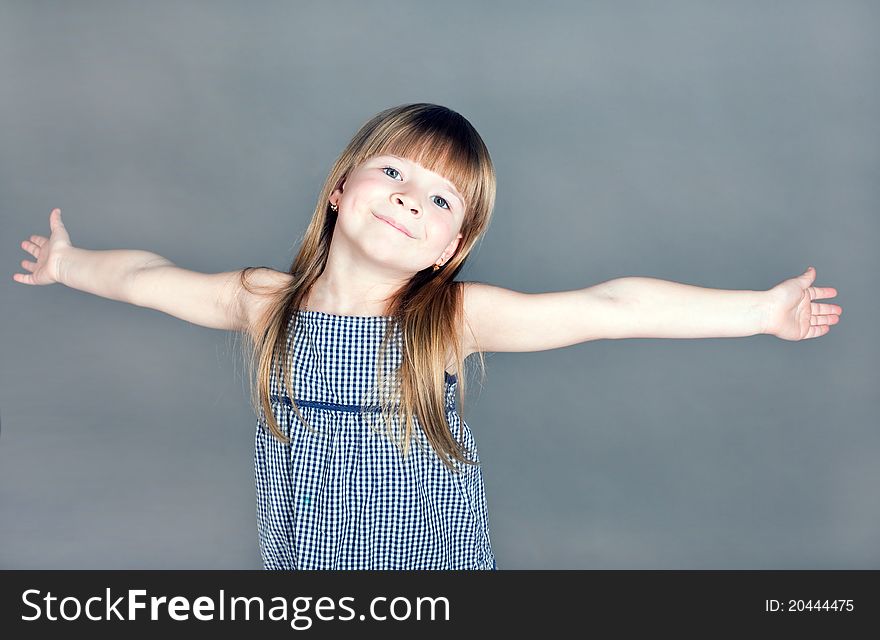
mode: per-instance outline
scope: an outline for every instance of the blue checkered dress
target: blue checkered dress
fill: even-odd
[[[373,430],[358,410],[361,403],[371,412],[379,410],[375,379],[379,347],[389,316],[340,316],[317,311],[301,311],[293,336],[294,388],[298,408],[315,432],[310,431],[294,413],[280,377],[273,370],[270,399],[275,419],[292,443],[282,444],[267,429],[262,408],[257,423],[254,460],[259,542],[264,569],[282,570],[345,569],[496,569],[490,542],[486,499],[480,466],[456,463],[462,474],[451,472],[432,449],[416,419],[407,458],[389,438],[380,414],[375,414]],[[446,414],[454,437],[458,440],[460,424],[471,459],[480,459],[469,427],[457,412],[455,393],[458,377],[446,373]],[[402,357],[399,326],[385,356],[384,373],[392,373]],[[287,349],[291,349],[292,317],[288,324]]]

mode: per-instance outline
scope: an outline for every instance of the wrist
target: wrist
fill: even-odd
[[[759,334],[770,334],[770,318],[772,317],[773,309],[773,298],[770,290],[756,292],[759,294],[758,295],[759,305],[758,303],[760,321],[759,328],[760,326]]]
[[[54,259],[54,276],[57,282],[66,286],[70,286],[68,276],[72,259],[71,253],[75,251],[75,247],[69,245],[56,248]]]

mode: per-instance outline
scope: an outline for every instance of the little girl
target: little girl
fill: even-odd
[[[262,266],[215,274],[190,272],[155,254],[136,250],[90,251],[72,246],[58,208],[50,212],[50,238],[35,235],[20,245],[38,260],[20,263],[30,274],[14,274],[14,280],[26,284],[60,283],[101,296],[156,309],[198,325],[238,332],[250,345],[252,401],[258,415],[254,453],[258,534],[265,569],[496,569],[477,445],[457,407],[465,396],[464,359],[476,352],[501,352],[549,350],[596,339],[733,337],[767,333],[789,341],[824,336],[839,319],[842,307],[813,301],[838,295],[836,289],[813,287],[814,268],[767,291],[718,290],[641,277],[620,278],[579,290],[528,294],[480,283],[454,280],[490,223],[495,197],[495,172],[487,148],[471,124],[458,113],[436,104],[416,103],[383,110],[363,125],[336,161],[326,181],[297,256],[286,274]]]

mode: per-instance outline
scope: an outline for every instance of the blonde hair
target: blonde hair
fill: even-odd
[[[402,361],[393,378],[397,382],[395,392],[388,391],[382,365],[376,367],[382,416],[392,437],[391,425],[394,417],[405,425],[402,454],[408,454],[413,430],[412,418],[415,414],[431,446],[446,466],[454,470],[454,461],[470,464],[480,464],[464,456],[467,451],[453,436],[445,414],[445,378],[448,350],[452,345],[459,381],[459,407],[465,395],[464,362],[460,338],[463,322],[463,283],[454,281],[475,244],[488,227],[495,202],[496,178],[490,155],[479,134],[463,116],[441,105],[417,103],[388,108],[369,119],[356,133],[335,162],[323,186],[310,223],[288,273],[293,277],[280,289],[270,289],[265,293],[271,298],[263,315],[254,322],[245,337],[250,339],[250,381],[257,369],[257,384],[251,395],[254,410],[264,415],[270,432],[283,443],[290,443],[274,418],[269,396],[272,371],[291,371],[291,358],[286,346],[288,322],[297,319],[304,298],[325,267],[336,218],[329,206],[330,195],[356,167],[373,156],[393,154],[412,160],[452,181],[466,202],[460,241],[453,256],[436,272],[431,266],[420,271],[388,299],[386,314],[389,318],[379,351],[380,364],[396,328],[402,329]],[[286,390],[296,415],[307,424],[296,405],[290,377],[284,376]],[[249,267],[241,271],[241,286],[252,292],[246,275],[260,267]],[[400,391],[397,416],[391,414],[390,399]],[[481,352],[477,351],[484,375],[485,367]]]

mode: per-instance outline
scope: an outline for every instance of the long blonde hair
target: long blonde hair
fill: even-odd
[[[383,417],[391,437],[392,416],[389,399],[399,394],[399,407],[396,417],[404,426],[403,455],[408,453],[413,430],[412,418],[415,414],[431,446],[446,466],[455,470],[454,460],[469,464],[480,464],[464,455],[468,451],[453,436],[445,414],[445,374],[450,344],[457,364],[459,405],[465,396],[464,361],[460,336],[464,326],[462,282],[454,281],[472,249],[489,224],[495,201],[496,179],[491,157],[479,134],[463,116],[441,105],[417,103],[388,108],[372,117],[357,132],[335,162],[323,186],[310,223],[288,273],[293,276],[283,288],[261,292],[271,298],[264,313],[243,336],[250,341],[249,379],[253,382],[256,367],[258,384],[250,392],[254,410],[265,416],[268,428],[279,441],[289,443],[274,417],[270,401],[271,371],[291,371],[291,357],[286,347],[288,323],[298,321],[300,305],[326,265],[337,215],[329,208],[329,196],[358,165],[376,155],[393,154],[412,160],[450,180],[466,200],[460,241],[453,256],[436,272],[431,266],[418,272],[389,299],[386,314],[389,318],[379,352],[380,363],[397,327],[403,339],[402,360],[394,378],[397,383],[394,392],[388,391],[382,365],[376,368]],[[296,415],[307,424],[296,405],[290,377],[284,376],[286,390]],[[241,271],[241,286],[253,293],[246,276],[257,267],[249,267]],[[485,375],[482,353],[477,352]]]

